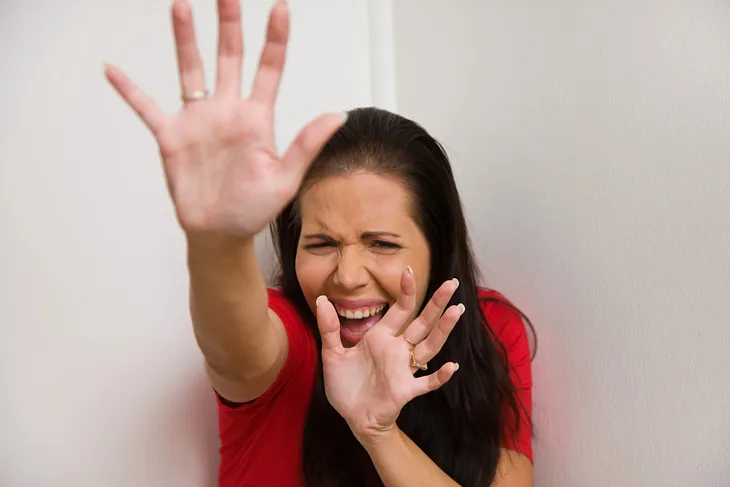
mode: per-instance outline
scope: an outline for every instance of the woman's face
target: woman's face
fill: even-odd
[[[430,252],[426,238],[412,217],[412,205],[407,191],[397,180],[365,172],[328,177],[317,182],[300,196],[300,210],[302,226],[296,260],[296,274],[306,300],[315,314],[317,296],[324,295],[334,304],[340,316],[342,345],[349,346],[355,345],[399,297],[401,274],[410,266],[413,270],[417,288],[417,306],[414,315],[404,325],[410,323],[423,303],[430,273]]]

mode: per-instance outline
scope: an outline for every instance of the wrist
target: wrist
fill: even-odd
[[[187,262],[191,278],[200,279],[209,284],[211,280],[228,289],[230,282],[237,283],[244,279],[248,281],[256,276],[260,276],[253,237],[247,240],[241,240],[210,238],[187,238]]]
[[[358,433],[354,431],[353,432],[356,438],[365,449],[371,456],[381,450],[386,449],[402,440],[402,432],[395,423],[391,427],[375,431],[371,431]]]
[[[211,270],[235,270],[243,266],[249,266],[251,261],[255,260],[255,245],[253,237],[239,239],[221,236],[196,236],[186,235],[188,265],[194,268]]]
[[[185,233],[188,252],[192,254],[209,255],[220,255],[235,254],[250,248],[254,249],[254,236],[238,237],[222,235],[206,234],[197,234]]]

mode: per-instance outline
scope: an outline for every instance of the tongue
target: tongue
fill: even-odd
[[[364,334],[382,318],[385,312],[385,309],[379,313],[375,315],[370,316],[366,318],[358,319],[342,319],[342,326],[346,328],[353,333],[358,334]]]

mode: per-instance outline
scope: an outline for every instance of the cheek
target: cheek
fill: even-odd
[[[378,285],[387,295],[389,301],[394,302],[400,294],[400,286],[401,276],[407,265],[401,262],[400,259],[384,258],[374,260],[368,270]]]
[[[370,253],[361,262],[376,285],[384,291],[392,303],[400,296],[400,283],[402,274],[410,264],[413,269],[416,280],[417,296],[417,304],[414,319],[423,302],[428,284],[428,278],[430,271],[428,258],[422,259],[419,255],[410,252],[390,255]],[[317,297],[333,290],[328,288],[332,276],[337,270],[337,257],[311,254],[302,252],[297,255],[295,266],[298,282],[308,303],[313,307]]]
[[[315,302],[317,297],[325,292],[325,286],[328,278],[332,272],[332,259],[320,256],[316,256],[306,253],[301,253],[297,255],[295,266],[297,278],[304,295],[310,306]]]
[[[397,299],[401,291],[400,284],[402,275],[408,265],[413,269],[416,282],[417,302],[417,308],[418,310],[424,298],[428,283],[430,271],[428,260],[419,259],[414,255],[406,253],[389,256],[380,256],[373,259],[372,266],[370,270],[373,275],[383,289],[394,302]]]

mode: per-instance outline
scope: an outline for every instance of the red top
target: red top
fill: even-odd
[[[303,432],[314,383],[318,352],[312,332],[302,319],[293,304],[278,291],[269,289],[269,306],[281,319],[287,331],[289,342],[289,352],[285,363],[274,383],[263,395],[251,402],[232,408],[218,401],[220,448],[219,487],[248,487],[268,485],[280,487],[302,487],[306,485],[301,465]],[[531,357],[525,328],[519,314],[507,305],[492,301],[482,302],[482,307],[489,323],[507,351],[511,369],[511,376],[519,397],[527,412],[531,415]],[[530,428],[521,427],[515,444],[505,444],[503,447],[518,451],[532,460]],[[495,297],[505,299],[496,291],[479,291],[479,298]]]

